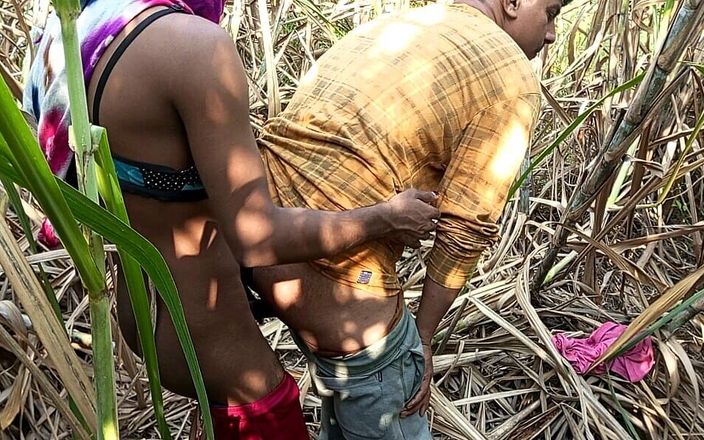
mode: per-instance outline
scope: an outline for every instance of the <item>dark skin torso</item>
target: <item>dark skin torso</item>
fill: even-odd
[[[322,354],[334,355],[354,352],[370,345],[385,336],[391,328],[397,311],[397,307],[402,307],[400,295],[380,296],[346,286],[322,275],[309,264],[299,263],[266,268],[255,269],[255,282],[258,290],[275,311],[276,315],[292,328],[308,343],[309,347]]]
[[[221,402],[242,403],[261,398],[281,380],[283,372],[250,314],[232,312],[249,310],[239,277],[239,267],[215,221],[208,200],[194,203],[168,203],[125,193],[125,200],[133,227],[151,241],[165,257],[180,292],[182,302],[209,392],[210,399]],[[142,52],[152,49],[163,41],[158,35],[162,27],[169,27],[165,17],[156,21],[135,40],[111,74],[103,95],[100,111],[100,124],[108,128],[112,151],[120,156],[182,169],[193,163],[178,114],[164,99],[163,84],[146,75],[158,61],[142,56]],[[179,346],[173,326],[163,303],[158,301],[156,332],[158,340],[158,356],[163,369],[170,370],[163,376],[164,386],[188,397],[194,395],[188,370]],[[118,313],[125,338],[132,347],[138,346],[131,308],[124,283],[118,283]],[[118,44],[111,44],[97,66],[88,89],[88,99],[91,115],[95,87],[107,61]],[[121,41],[132,26],[128,26],[115,41]],[[155,8],[142,14],[146,16],[159,8]],[[206,349],[212,347],[222,347],[218,350]]]
[[[107,128],[112,152],[128,159],[183,169],[195,163],[210,198],[199,202],[162,202],[136,195],[124,194],[131,224],[158,248],[172,270],[211,401],[233,405],[252,402],[268,394],[281,380],[284,372],[251,315],[240,279],[240,264],[253,267],[308,260],[338,254],[371,239],[389,236],[413,246],[428,235],[439,212],[428,205],[432,194],[407,191],[373,207],[338,213],[274,207],[269,197],[264,170],[249,123],[247,79],[231,38],[219,27],[199,17],[176,12],[154,21],[131,43],[110,75],[100,104],[100,125]],[[191,379],[170,319],[164,305],[158,300],[156,331],[157,346],[163,385],[179,394],[195,397]],[[162,7],[145,10],[115,38],[97,65],[87,90],[90,114],[97,82],[110,56],[127,34],[144,18]],[[124,282],[118,282],[118,312],[121,328],[129,345],[139,352],[134,322]],[[376,308],[372,321],[381,321],[387,302],[382,300]],[[353,339],[364,340],[363,329],[354,330]]]

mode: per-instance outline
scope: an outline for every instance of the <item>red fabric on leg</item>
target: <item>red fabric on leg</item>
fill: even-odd
[[[235,406],[211,406],[216,440],[310,440],[308,435],[299,401],[299,392],[296,382],[290,374],[285,373],[283,380],[271,393],[259,400],[248,404]]]

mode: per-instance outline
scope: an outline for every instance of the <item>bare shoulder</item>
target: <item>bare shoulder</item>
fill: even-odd
[[[212,86],[215,80],[222,86],[231,87],[235,84],[226,84],[233,81],[240,84],[242,67],[234,42],[230,35],[219,26],[203,18],[188,14],[171,14],[153,23],[148,36],[149,42],[145,45],[149,53],[142,59],[150,64],[156,76],[167,82],[164,86],[171,85],[183,92],[184,85],[189,85],[189,89],[196,88],[201,81],[205,81]]]
[[[218,46],[234,48],[234,43],[231,37],[220,26],[201,17],[188,14],[172,14],[154,24],[159,30],[164,43],[169,44],[187,54],[193,56],[201,56],[212,54],[214,48]]]

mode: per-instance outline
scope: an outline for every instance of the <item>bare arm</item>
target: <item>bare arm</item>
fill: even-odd
[[[421,302],[417,317],[416,322],[421,340],[424,345],[430,345],[436,329],[441,320],[452,304],[460,290],[445,287],[437,283],[427,276],[424,283]]]
[[[164,74],[170,79],[169,94],[185,128],[193,157],[207,191],[213,211],[237,260],[243,265],[252,267],[307,260],[335,255],[367,241],[400,231],[399,238],[407,244],[413,244],[434,228],[432,219],[438,217],[438,211],[425,203],[434,199],[429,193],[417,192],[399,196],[390,202],[340,213],[276,207],[270,199],[264,169],[249,122],[248,93],[245,73],[232,40],[221,28],[194,17],[180,16],[176,25],[181,32],[173,35],[176,56],[165,60]]]

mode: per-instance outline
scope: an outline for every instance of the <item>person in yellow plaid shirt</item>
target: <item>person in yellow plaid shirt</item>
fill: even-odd
[[[375,241],[332,259],[255,270],[255,284],[282,320],[288,324],[313,368],[315,386],[323,399],[321,439],[431,439],[424,413],[428,405],[432,366],[430,343],[439,322],[474,269],[482,252],[498,237],[497,222],[504,207],[508,191],[522,163],[540,107],[539,83],[528,61],[555,38],[554,20],[562,6],[561,0],[463,0],[452,5],[432,5],[378,18],[356,29],[333,46],[304,77],[286,110],[266,123],[259,142],[272,196],[280,205],[337,211],[375,204],[409,187],[437,191],[440,214],[434,245],[426,262],[427,271],[420,308],[415,323],[405,308],[395,267],[404,247],[392,241]]]

